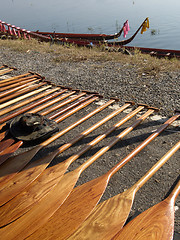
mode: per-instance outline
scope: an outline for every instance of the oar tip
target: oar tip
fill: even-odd
[[[119,102],[120,100],[120,99],[116,97],[112,97],[109,99],[114,100],[116,101],[114,102]]]
[[[125,101],[125,103],[129,103],[134,106],[135,104],[135,102],[133,101]]]
[[[144,106],[145,108],[149,108],[149,105],[142,103],[137,103],[138,106]]]
[[[155,111],[155,112],[159,112],[161,110],[159,108],[148,106],[148,109],[151,109]]]

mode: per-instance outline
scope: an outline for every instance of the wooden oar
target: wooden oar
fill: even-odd
[[[3,144],[1,144],[0,149],[0,153],[8,147],[12,145],[15,141],[14,139],[8,139],[4,141],[3,140]]]
[[[44,109],[72,95],[77,92],[73,91],[65,94],[61,94],[67,91],[67,89],[65,89],[52,95],[46,98],[44,98],[39,101],[25,107],[12,113],[7,116],[0,118],[0,123],[3,123],[25,112],[31,113],[35,113],[39,112]],[[61,107],[67,104],[67,100],[66,103],[64,100],[64,102],[59,104],[55,107],[52,107],[51,110],[48,109],[47,113],[40,115],[45,115],[52,111],[56,110]],[[78,96],[72,100],[72,101],[78,98]],[[54,98],[54,96],[57,96],[59,97]],[[40,105],[41,103],[45,103],[44,104]],[[59,96],[57,95],[63,95],[62,96]],[[53,100],[49,100],[53,98]],[[35,109],[31,109],[31,108],[33,108]],[[32,110],[28,111],[30,109]],[[70,100],[69,101],[70,103]],[[37,108],[34,108],[35,107]]]
[[[3,114],[11,113],[7,116],[3,117],[0,118],[0,123],[3,123],[11,119],[12,118],[17,116],[37,106],[46,102],[48,102],[52,99],[53,99],[58,96],[67,91],[67,89],[61,90],[61,92],[59,88],[53,88],[38,95],[13,106],[5,109],[0,112],[0,115],[5,115]],[[21,107],[29,103],[29,102],[33,102],[32,104],[28,105],[21,109],[16,111],[17,112],[10,113],[11,111]],[[42,98],[39,100],[37,99]],[[39,101],[34,101],[37,100]]]
[[[0,89],[1,93],[0,92],[0,97],[2,98],[15,92],[21,90],[21,89],[33,84],[39,82],[39,79],[35,78],[31,78],[33,79],[25,81],[23,82],[22,80],[21,84],[18,84],[18,86],[12,86],[12,85],[10,86],[4,87]],[[12,84],[14,85],[16,84]]]
[[[8,82],[4,83],[0,83],[0,90],[1,92],[17,87],[21,85],[21,83],[24,84],[30,82],[34,80],[41,80],[43,79],[36,75],[32,76],[34,75],[24,78],[15,80],[14,79],[11,83],[11,84]]]
[[[5,91],[2,93],[0,93],[0,98],[3,98],[9,95],[10,95],[8,98],[8,100],[14,97],[10,97],[15,93],[13,92],[17,92],[23,89],[23,88],[27,88],[27,87],[36,83],[40,81],[37,79],[36,79],[30,82],[19,86],[9,90]]]
[[[16,109],[16,108],[21,107],[29,103],[29,101],[37,100],[38,99],[49,94],[53,92],[59,89],[47,89],[51,87],[49,86],[45,86],[47,87],[44,87],[29,93],[17,98],[10,101],[6,103],[0,105],[0,109],[3,108],[4,108],[12,104],[17,102],[19,99],[19,101],[32,96],[36,94],[37,94],[35,97],[29,99],[21,102],[15,105],[9,107],[0,111],[4,114]],[[0,131],[6,124],[6,119],[2,119],[1,117],[1,121],[4,123],[0,125]],[[40,92],[44,92],[40,94],[38,94]],[[0,137],[0,140],[4,139]],[[8,118],[7,116],[7,120],[9,120]]]
[[[9,86],[10,87],[14,84],[21,82],[21,81],[30,80],[34,78],[40,79],[44,79],[39,76],[35,74],[35,75],[28,76],[30,73],[29,74],[16,76],[16,77],[5,79],[0,81],[0,87],[5,87]]]
[[[39,77],[35,76],[30,76],[32,77],[23,78],[25,79],[20,79],[16,80],[16,81],[15,83],[11,83],[11,85],[8,81],[8,83],[4,83],[4,87],[3,84],[0,84],[0,92],[6,91],[13,88],[20,86],[22,84],[24,84],[30,82],[34,80],[39,80],[37,79],[41,80]]]
[[[121,161],[115,166],[105,174],[82,185],[75,188],[71,193],[64,203],[59,208],[49,220],[46,225],[30,236],[28,239],[65,239],[72,235],[82,223],[90,214],[99,201],[104,192],[109,181],[112,175],[113,175],[123,166],[128,162],[155,138],[164,130],[174,121],[180,116],[180,113],[176,113],[175,115],[168,120],[137,147]],[[13,230],[13,226],[17,226],[12,223],[7,229],[9,231]],[[18,220],[13,223],[20,223],[20,219],[25,218],[26,214]],[[7,227],[3,228],[3,233],[7,234],[5,230]],[[21,232],[23,228],[21,224]],[[39,218],[39,225],[41,222]],[[69,174],[70,176],[70,172],[64,176]],[[12,226],[11,230],[10,226]]]
[[[18,70],[15,68],[10,68],[8,69],[0,70],[0,75],[3,75],[10,72],[14,70]]]
[[[111,144],[114,145],[112,143],[106,147],[106,151],[103,151],[103,153],[100,151],[79,167],[73,171],[65,174],[55,187],[50,191],[50,193],[39,202],[28,212],[20,218],[15,221],[9,225],[4,227],[0,233],[3,238],[7,238],[11,239],[13,235],[17,239],[21,239],[22,237],[26,238],[44,224],[49,219],[65,200],[72,190],[76,183],[82,171],[84,170],[110,148]],[[119,140],[129,132],[136,126],[140,124],[149,114],[155,111],[151,109],[144,114],[137,120],[135,122],[131,127],[127,128],[126,131],[123,131],[121,136],[119,135],[117,136]],[[114,143],[118,141],[115,140]],[[23,230],[26,228],[26,231]]]
[[[2,109],[13,104],[22,100],[36,94],[45,90],[48,90],[46,89],[53,87],[50,85],[46,86],[41,88],[28,93],[16,98],[4,103],[0,104],[0,109]]]
[[[61,114],[63,115],[61,116],[55,120],[58,123],[62,121],[73,114],[86,106],[86,103],[90,104],[91,102],[91,97],[94,95],[88,95],[88,96],[80,100],[76,105],[80,105],[77,107],[65,114],[62,114],[63,113],[73,108],[75,104],[73,104],[67,107],[60,111],[59,110],[59,115]],[[1,155],[0,158],[0,162],[1,164],[5,161],[12,155],[13,151],[12,152],[13,146],[10,147],[11,150],[8,155],[8,150],[7,148],[6,155]],[[21,140],[19,141],[20,147],[23,143],[23,141]],[[52,114],[51,119],[53,119],[53,115]],[[3,145],[3,142],[1,142],[0,145],[0,147],[2,143]],[[88,99],[90,99],[90,102],[88,102]],[[60,106],[62,104],[59,104],[59,108]],[[57,108],[56,105],[55,108]],[[55,116],[56,118],[56,113]],[[85,101],[85,105],[84,103]]]
[[[49,119],[53,119],[58,116],[61,115],[58,119],[54,120],[59,123],[60,122],[74,113],[77,111],[79,110],[75,108],[76,106],[80,105],[92,97],[92,94],[81,99],[59,111],[58,112],[53,114],[54,115],[49,116]],[[12,150],[10,150],[8,155],[8,148],[5,155],[0,155],[0,164],[1,164],[9,158],[13,153],[13,152]],[[68,103],[75,100],[75,97],[77,100],[77,98],[82,96],[86,93],[82,93],[78,95],[77,95],[73,98],[71,98],[66,101],[65,101],[58,105],[59,107],[59,108],[64,105],[68,102]],[[54,107],[45,111],[45,114],[48,114],[53,108],[57,109],[57,106]],[[75,110],[75,112],[74,111],[74,110],[67,115],[63,115],[66,112],[72,109],[73,107]],[[19,147],[24,143],[21,141],[19,141]],[[16,147],[14,150],[14,153],[18,148]],[[3,145],[3,143],[2,141],[0,144],[0,148],[2,143]],[[10,149],[13,149],[13,146],[11,146]],[[43,113],[42,115],[44,115]],[[63,117],[65,116],[65,118]]]
[[[74,234],[68,239],[71,240],[89,240],[87,239],[109,240],[122,228],[126,221],[130,212],[135,196],[136,192],[159,170],[168,160],[180,147],[180,141],[167,152],[148,172],[135,184],[129,189],[124,192],[113,197],[107,200],[96,206],[92,213]],[[124,239],[123,237],[118,239]],[[143,239],[148,239],[147,237]],[[128,240],[131,238],[127,238]]]
[[[16,93],[12,94],[9,96],[3,97],[5,98],[0,99],[0,103],[3,103],[16,97],[22,95],[22,94],[27,93],[46,84],[46,82],[42,82],[38,84],[35,84],[22,90],[17,91]]]
[[[0,134],[0,140],[4,139],[8,133],[10,131],[5,131],[1,133]]]
[[[85,97],[80,100],[75,102],[75,103],[68,106],[54,114],[50,116],[49,115],[49,119],[53,119],[58,116],[68,111],[73,108],[74,108],[92,97],[92,95],[88,95],[90,96]],[[41,115],[45,115],[54,110],[54,109],[56,110],[69,103],[81,97],[86,94],[85,92],[70,98],[67,100],[50,109],[46,110],[45,112],[41,113]],[[57,98],[57,99],[50,101],[47,103],[28,112],[31,113],[36,113],[41,110],[50,105],[51,105],[52,102],[57,102],[57,100],[61,100],[75,93],[75,91],[74,91]],[[12,153],[12,149],[10,152],[10,155],[6,154],[6,156],[3,156],[3,162],[1,159],[2,156],[0,156],[0,164],[2,164],[7,158],[11,156],[13,152]],[[65,119],[61,117],[55,121],[59,122]],[[4,141],[0,142],[0,148],[2,144],[3,145],[4,145]],[[22,111],[22,109],[17,112],[20,112],[19,115]],[[13,117],[11,116],[13,115],[14,117],[14,114],[13,114],[9,116]],[[7,154],[8,152],[8,148],[6,152]],[[71,114],[71,112],[68,113],[70,114],[69,117]],[[19,142],[23,143],[22,141]],[[20,146],[22,145],[21,143]],[[68,117],[67,115],[66,117]],[[6,131],[8,131],[7,129]],[[5,118],[6,120],[6,117]]]
[[[13,157],[10,158],[1,166],[0,171],[0,188],[4,187],[6,182],[16,175],[23,167],[27,165],[27,164],[36,154],[39,151],[44,147],[51,143],[66,133],[85,121],[108,106],[114,102],[115,100],[112,99],[107,102],[101,106],[97,108],[88,114],[72,124],[54,135],[42,143],[30,150]],[[84,107],[91,103],[92,102],[98,99],[98,95],[97,97],[94,97],[83,104]],[[67,117],[69,113],[68,112],[65,116]]]
[[[87,95],[87,97],[81,98],[87,94],[85,92],[81,92],[81,93],[74,95],[76,96],[72,96],[70,96],[78,92],[75,90],[63,95],[61,98],[61,101],[62,100],[68,97],[69,96],[71,97],[55,106],[46,110],[40,113],[44,116],[64,106],[69,104],[70,103],[74,102],[74,103],[69,105],[69,106],[65,108],[60,111],[58,111],[55,115],[55,113],[48,117],[49,119],[53,119],[65,112],[79,105],[85,101],[92,97],[92,95]],[[43,107],[41,106],[37,108],[30,111],[32,113],[36,113],[34,112],[40,111],[45,108],[46,106],[46,108],[59,101],[58,99],[55,99],[51,101],[51,103],[49,102],[45,105]],[[77,100],[79,101],[74,101]],[[79,99],[81,100],[78,100]]]
[[[139,215],[128,223],[114,238],[111,239],[115,240],[120,239],[127,240],[142,240],[146,239],[151,240],[171,240],[173,239],[174,229],[174,214],[175,210],[174,207],[176,199],[180,192],[180,180],[179,180],[173,191],[171,193],[165,200],[155,205]]]
[[[40,177],[21,193],[6,204],[0,208],[0,227],[9,223],[10,222],[15,220],[32,208],[32,205],[39,201],[57,184],[61,177],[72,162],[76,160],[76,159],[69,158],[68,160],[64,161],[53,167],[46,169],[40,176]],[[39,169],[45,167],[46,163],[50,163],[55,157],[66,150],[74,144],[82,139],[96,129],[115,116],[121,112],[125,109],[130,106],[131,103],[127,103],[116,110],[95,124],[90,127],[68,142],[63,145],[52,153],[50,154],[41,161],[41,165],[44,165],[44,166],[39,166]],[[121,120],[121,124],[127,120],[129,119],[130,114],[133,116],[131,113]],[[26,181],[30,179],[30,177],[25,176],[23,180]],[[84,147],[85,151],[91,148]],[[31,169],[29,165],[27,165],[27,169]],[[39,165],[39,159],[37,165]],[[33,172],[36,169],[34,168]],[[82,152],[79,154],[83,154]]]
[[[21,75],[18,75],[13,77],[7,78],[2,80],[1,78],[0,83],[0,84],[4,82],[6,82],[14,80],[19,78],[23,78],[28,76],[29,75],[33,73],[27,72]]]
[[[19,141],[14,144],[10,146],[0,153],[0,165],[4,163],[11,155],[21,147],[23,143],[22,141]]]
[[[29,164],[33,166],[27,166],[27,169],[23,169],[23,172],[21,172],[15,176],[12,180],[8,182],[7,186],[1,190],[0,203],[0,205],[3,205],[15,196],[21,191],[35,179],[37,178],[53,159],[54,158],[60,153],[66,149],[69,144],[69,143],[62,146],[58,149],[51,153],[50,156],[44,158],[40,160],[38,160],[38,163],[35,163]],[[143,107],[139,107],[131,113],[130,113],[116,124],[88,144],[82,149],[62,163],[62,168],[61,173],[64,174],[64,173],[71,163],[77,159],[86,152],[112,132],[122,125],[124,123],[130,119],[136,114],[140,111],[141,111]],[[83,134],[81,134],[72,141],[74,142],[80,139],[85,136],[84,131]],[[115,111],[115,115],[116,113],[118,111]],[[88,130],[88,134],[89,132],[91,130]],[[99,123],[96,125],[99,126]],[[94,129],[94,127],[90,129]]]
[[[56,97],[56,94],[60,94],[58,93],[61,92],[59,87],[58,87],[56,88],[49,89],[42,93],[38,94],[37,95],[32,97],[27,100],[25,100],[19,103],[2,110],[1,109],[0,116],[1,116],[12,111],[24,106],[25,105],[29,104],[29,102],[33,102],[39,99],[42,99],[40,100],[39,101],[43,101],[42,104],[43,103],[47,100],[44,100],[44,102],[43,99],[51,100],[49,99]],[[38,106],[38,102],[38,100],[36,103],[37,103]],[[34,108],[36,106],[35,104]],[[41,102],[39,103],[40,104],[41,104]],[[48,96],[49,95],[51,96]]]

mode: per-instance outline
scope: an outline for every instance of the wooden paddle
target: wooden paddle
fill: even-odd
[[[45,86],[47,87],[44,87],[29,93],[22,96],[12,100],[0,105],[0,109],[7,107],[5,108],[7,109],[1,110],[0,114],[0,116],[2,112],[2,115],[7,113],[11,111],[16,109],[17,108],[21,107],[27,104],[32,100],[33,101],[38,99],[49,94],[54,92],[55,91],[59,89],[47,89],[51,87],[49,86]],[[31,96],[35,95],[36,94],[37,94],[36,96],[24,101],[18,103],[18,104],[8,107],[10,105],[22,100]],[[5,123],[4,123],[0,125],[0,130],[7,124]],[[0,121],[5,122],[3,121],[9,120],[8,117],[7,118],[2,120],[2,118],[1,117]],[[0,142],[3,139],[2,134],[0,136]],[[39,94],[37,93],[43,92],[41,91],[45,91],[43,93]],[[11,120],[11,117],[10,118]]]
[[[58,149],[54,151],[56,152],[50,154],[51,157],[46,157],[35,163],[30,164],[31,168],[28,164],[26,171],[25,169],[14,177],[13,179],[6,184],[6,188],[2,189],[1,192],[0,201],[0,205],[3,205],[25,188],[28,185],[44,170],[53,159],[53,158],[63,151],[61,149],[65,150],[64,146],[62,146]],[[108,135],[119,127],[135,115],[141,110],[145,107],[140,106],[140,107],[135,110],[131,113],[130,113],[116,124],[112,127],[96,138],[88,144],[81,150],[76,153],[77,154],[73,155],[63,162],[62,167],[61,175],[64,174],[64,173],[71,163],[81,156],[83,154],[90,149],[96,144],[102,140]],[[81,138],[86,136],[84,135],[86,134],[80,134]],[[79,140],[79,136],[74,139]]]
[[[39,101],[25,107],[4,117],[0,118],[0,123],[4,123],[0,126],[5,126],[7,121],[25,112],[31,113],[35,113],[39,112],[45,108],[46,108],[72,95],[77,92],[73,91],[58,97],[57,96],[67,91],[67,89],[65,89],[63,90],[55,93]],[[41,115],[46,115],[53,111],[58,109],[67,104],[85,95],[85,93],[81,93],[81,94],[74,96],[74,98],[71,98],[57,105],[52,107],[52,108],[45,111],[46,112],[41,113]],[[72,108],[76,105],[71,105],[67,111],[71,108]],[[37,107],[29,111],[26,111],[34,107],[37,106],[39,107]],[[50,101],[47,100],[54,98],[54,95],[56,98]],[[38,106],[41,103],[44,103],[40,106]],[[60,112],[57,113],[61,114]],[[46,103],[43,102],[48,102]],[[65,109],[64,112],[66,111]],[[2,138],[1,139],[2,141]]]
[[[33,85],[18,91],[17,92],[10,95],[11,96],[7,96],[5,97],[0,99],[0,103],[3,103],[14,98],[16,98],[16,97],[21,95],[25,93],[31,92],[31,91],[44,85],[46,85],[46,82],[40,82],[42,83],[35,84]]]
[[[2,85],[0,85],[0,92],[3,92],[9,90],[15,89],[17,87],[21,86],[23,84],[29,83],[35,80],[40,80],[40,78],[32,76],[30,79],[30,76],[27,80],[21,79],[19,79],[19,81],[13,84],[8,85],[7,83],[7,86],[2,87]]]
[[[20,86],[14,87],[11,89],[6,90],[0,93],[0,98],[2,98],[11,94],[11,95],[15,92],[22,90],[23,88],[27,88],[29,86],[39,82],[39,79],[34,79],[36,78],[32,79],[32,81],[25,83],[23,85],[23,82]]]
[[[61,94],[67,91],[67,89],[63,89],[65,90],[59,91],[54,93],[49,96],[27,106],[17,111],[12,113],[12,114],[7,115],[4,117],[0,118],[0,123],[4,123],[0,125],[0,128],[4,127],[6,125],[6,121],[7,121],[25,112],[31,113],[35,113],[39,112],[43,109],[52,105],[57,102],[62,100],[67,97],[75,93],[75,91],[70,92],[59,97],[56,96],[61,95]],[[75,97],[74,99],[70,99],[68,102],[66,101],[59,104],[58,103],[58,108],[59,108],[65,105],[71,101],[75,100]],[[52,107],[52,108],[47,110],[44,115],[48,114],[49,113],[55,109],[56,111],[57,107],[56,105],[56,107]],[[28,110],[36,106],[37,106],[38,106],[39,107],[34,108],[33,110],[29,111]],[[50,99],[54,98],[55,96],[56,98],[50,101]],[[0,140],[4,139],[2,138],[4,137],[0,137]],[[56,88],[56,90],[59,90],[59,88]],[[42,102],[43,104],[40,106],[39,106]],[[18,104],[16,105],[20,105],[22,104]],[[42,95],[43,97],[43,94],[39,94]],[[81,94],[80,97],[82,96]],[[46,103],[43,102],[48,102]],[[7,110],[6,108],[5,110]],[[8,131],[7,129],[6,131]],[[46,94],[45,95],[46,97]],[[77,97],[78,99],[78,96]]]
[[[53,187],[57,184],[61,177],[69,166],[75,160],[86,151],[92,147],[89,143],[81,151],[73,156],[53,167],[47,169],[41,174],[39,178],[35,181],[27,188],[17,196],[0,208],[0,227],[9,223],[10,222],[15,220],[32,208],[32,205],[41,199],[46,196],[46,195],[51,189]],[[44,158],[44,160],[48,158],[47,164],[56,156],[64,151],[70,147],[78,141],[82,139],[93,131],[100,126],[121,112],[128,107],[132,103],[127,103],[116,110],[95,124],[90,127],[68,142],[63,145],[53,153]],[[133,116],[133,113],[130,113],[119,122],[119,126],[129,119],[130,115]],[[104,137],[101,139],[105,138],[105,134],[110,133],[110,131],[107,131],[103,134],[100,135]],[[23,181],[27,181],[27,177],[24,175]],[[100,142],[100,138],[98,137],[98,138]],[[45,166],[45,161],[43,163]],[[13,181],[16,179],[14,177]],[[30,178],[28,175],[28,179]]]
[[[62,117],[61,115],[58,119],[54,120],[58,123],[62,121],[66,118],[70,116],[79,110],[86,106],[86,102],[85,105],[83,103],[85,102],[93,96],[94,95],[89,95],[85,97],[80,99],[81,100],[77,101],[73,104],[72,104],[56,113],[50,116],[49,115],[49,119],[53,119],[57,116],[62,114]],[[47,114],[53,110],[51,109],[56,109],[61,107],[67,103],[68,103],[84,95],[86,93],[82,93],[72,98],[68,99],[68,100],[63,102],[52,108],[45,111],[46,112],[41,113],[42,115]],[[6,150],[6,154],[4,155],[0,155],[0,164],[1,164],[8,159],[18,148],[14,148],[14,152],[13,151],[13,146],[11,146],[10,149],[11,149],[8,154],[8,149]],[[42,108],[44,105],[34,109],[34,111],[30,111],[30,113],[35,112],[42,109]],[[19,147],[24,143],[20,139],[19,144],[20,144]],[[68,111],[69,110],[71,110],[67,114],[63,114],[64,113]],[[72,95],[73,93],[69,92],[71,93],[65,94],[68,95]],[[5,143],[1,142],[0,145],[0,147]],[[62,96],[61,99],[65,98],[67,96]],[[51,101],[46,104],[45,105],[49,105]],[[79,107],[75,108],[74,107],[78,106]],[[72,111],[71,109],[73,108],[74,108]],[[75,91],[74,92],[75,94]],[[16,145],[17,147],[17,144]]]
[[[92,96],[88,96],[87,98],[84,98],[80,100],[80,101],[70,105],[66,108],[65,108],[53,115],[49,117],[49,119],[53,119],[55,117],[59,114],[59,115],[64,113],[74,107],[79,105],[79,104],[84,102],[86,100]],[[1,164],[9,158],[18,148],[17,147],[17,142],[15,145],[15,148],[12,147],[14,146],[11,146],[9,151],[9,153],[7,148],[6,150],[6,154],[3,155],[2,153],[0,156],[0,164]],[[59,108],[65,105],[70,102],[71,102],[80,97],[84,95],[86,93],[82,93],[82,94],[77,95],[73,98],[68,99],[68,100],[63,102],[59,104],[58,105]],[[45,104],[41,105],[41,106],[36,108],[31,111],[28,112],[30,113],[35,113],[47,106],[51,105],[52,101],[53,102],[55,101],[53,100]],[[69,96],[75,93],[75,91],[67,94],[63,94],[65,95],[61,97],[58,97],[58,100],[61,100],[68,96]],[[53,108],[57,109],[57,106],[56,106],[49,109],[44,113],[40,113],[43,115],[47,114],[52,111]],[[11,114],[6,117],[5,118],[5,119],[13,117],[17,112],[16,113],[11,115]],[[0,143],[0,148],[5,145],[3,141],[1,142]],[[23,141],[19,141],[19,147],[23,144]],[[25,110],[23,109],[22,109],[18,111],[19,114]],[[13,153],[13,148],[14,150],[14,152]],[[57,100],[56,98],[55,100]],[[7,129],[6,131],[8,131]]]
[[[50,85],[43,87],[39,89],[35,90],[21,96],[16,98],[4,103],[0,104],[0,109],[2,109],[11,105],[22,100],[31,96],[39,93],[40,92],[47,90],[47,89],[53,87]]]
[[[50,191],[50,193],[34,206],[31,210],[11,224],[0,229],[0,235],[5,239],[12,239],[12,235],[16,239],[20,239],[28,237],[31,234],[44,224],[49,219],[65,200],[72,190],[76,183],[82,171],[84,170],[112,146],[123,137],[135,127],[141,123],[145,118],[155,111],[151,109],[144,114],[139,118],[129,127],[116,137],[114,141],[110,141],[112,142],[107,147],[103,148],[96,154],[83,164],[75,170],[65,174],[55,187]]]
[[[76,239],[81,240],[95,239],[102,240],[106,240],[110,239],[122,228],[126,221],[130,212],[134,199],[136,192],[156,173],[168,160],[180,147],[180,140],[176,145],[171,148],[148,172],[135,184],[128,190],[113,197],[107,200],[96,206],[92,213],[85,221],[80,227],[68,240]],[[124,239],[123,237],[118,239]],[[148,239],[147,237],[143,239]],[[130,227],[129,230],[131,233]]]
[[[0,71],[0,75],[3,75],[10,72],[14,70],[18,70],[15,68],[9,68],[1,70]]]
[[[8,79],[3,80],[3,83],[1,80],[0,84],[1,92],[2,90],[4,91],[3,89],[9,88],[13,88],[14,86],[24,82],[31,81],[37,79],[41,80],[44,78],[42,78],[37,75],[30,75],[32,76],[28,76],[23,78],[19,78],[9,81],[8,80]]]
[[[0,133],[0,141],[5,138],[9,131],[7,129],[7,131]]]
[[[1,111],[0,116],[1,114],[1,116],[5,114],[10,113],[10,114],[0,118],[0,123],[3,123],[25,112],[26,112],[35,107],[46,102],[48,102],[52,99],[53,99],[58,96],[66,92],[67,90],[67,89],[60,91],[59,88],[55,88],[46,91],[42,93],[37,95],[37,96],[31,98],[20,103],[12,106]],[[33,103],[24,107],[20,109],[15,112],[11,113],[10,112],[25,105],[29,103],[29,102],[33,102]],[[37,99],[42,98],[39,100]],[[39,101],[34,101],[37,100]]]
[[[72,104],[58,112],[50,116],[49,119],[53,119],[57,116],[62,114],[59,118],[55,120],[58,123],[62,121],[66,118],[70,116],[74,113],[86,106],[86,101],[92,97],[94,95],[89,95],[83,98],[78,101],[77,101],[73,104]],[[10,147],[6,149],[5,154],[0,154],[0,165],[4,162],[18,149],[17,147],[19,144],[19,148],[23,143],[23,141],[19,140],[21,141],[19,141]],[[67,101],[68,103],[72,101],[76,98],[80,97],[86,93],[82,93],[78,95],[71,99],[71,98],[66,101],[63,102],[58,105],[60,107],[66,104]],[[49,109],[44,113],[47,114],[54,108],[57,109],[57,106],[56,106]],[[63,114],[64,113],[76,106],[78,106],[78,107],[73,109],[73,110],[68,112],[67,114]],[[4,142],[1,142],[0,145],[1,148],[1,145],[4,145]],[[40,107],[35,110],[37,110],[42,107],[40,105]],[[84,104],[85,101],[85,106]],[[44,115],[43,113],[42,115]],[[63,96],[62,97],[63,99]]]
[[[155,205],[139,215],[127,224],[113,239],[114,240],[120,239],[127,240],[142,240],[146,239],[151,240],[171,240],[173,239],[174,229],[174,211],[175,213],[174,207],[176,199],[180,192],[180,180],[179,180],[176,186],[169,196],[163,201]]]
[[[0,188],[5,187],[5,183],[7,182],[19,172],[22,168],[26,166],[31,159],[35,156],[37,152],[41,150],[41,149],[57,139],[69,131],[85,121],[108,106],[114,102],[115,100],[112,99],[107,102],[101,106],[97,108],[88,114],[72,124],[54,135],[42,143],[31,149],[30,150],[10,158],[4,163],[3,164],[0,169]],[[86,106],[92,102],[98,99],[98,96],[96,96],[91,99],[84,103],[83,103],[81,107],[85,107]],[[67,114],[62,117],[69,116],[68,112]],[[75,109],[77,110],[80,106]]]
[[[3,144],[1,144],[0,149],[0,153],[13,144],[15,141],[14,139],[8,139],[4,141],[3,140]]]
[[[22,146],[23,142],[21,141],[19,141],[14,144],[10,146],[4,150],[0,153],[0,165],[4,163],[8,158],[10,156],[18,149]]]
[[[110,179],[112,175],[113,175],[125,164],[129,161],[146,146],[164,130],[174,121],[180,116],[180,113],[176,113],[175,115],[168,120],[137,147],[121,161],[115,166],[105,174],[82,185],[75,188],[71,193],[64,203],[59,208],[44,226],[35,233],[31,235],[28,239],[65,239],[72,235],[82,223],[90,214],[94,208],[97,204],[103,194]],[[9,227],[7,232],[17,228],[10,224],[11,228]],[[26,214],[20,218],[18,224],[20,221],[20,219],[25,218]],[[39,224],[42,223],[40,219],[39,220]],[[27,229],[25,226],[24,231]],[[21,230],[24,228],[21,226]],[[6,230],[6,227],[2,229]],[[13,223],[15,224],[18,220]],[[3,231],[3,233],[7,231]],[[24,223],[24,221],[21,222]]]
[[[2,79],[0,80],[0,84],[5,81],[5,82],[12,81],[19,78],[23,78],[26,77],[31,74],[33,74],[35,73],[27,72],[26,73],[12,77],[4,79]]]

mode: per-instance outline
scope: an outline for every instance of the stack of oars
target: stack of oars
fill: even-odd
[[[13,67],[8,67],[7,65],[4,65],[0,66],[0,76],[11,72],[12,71],[17,69]]]
[[[23,143],[12,138],[9,134],[8,121],[23,113],[39,113],[59,123],[94,102],[99,100],[101,96],[97,93],[75,90],[45,82],[41,76],[30,72],[23,75],[0,80],[0,102],[0,122],[1,126],[0,141],[0,212],[0,239],[102,239],[172,239],[173,234],[174,210],[174,204],[180,190],[180,184],[176,187],[172,194],[162,203],[140,215],[121,230],[127,219],[136,193],[150,178],[180,147],[180,141],[171,149],[135,184],[126,191],[98,204],[112,176],[149,144],[179,117],[180,113],[178,111],[110,170],[101,176],[75,188],[75,186],[83,171],[98,159],[158,109],[141,104],[129,111],[129,113],[120,117],[117,122],[89,141],[82,147],[63,161],[55,165],[49,165],[55,158],[104,124],[116,117],[129,107],[133,106],[134,102],[127,102],[93,124],[65,142],[45,156],[31,161],[38,152],[70,131],[119,100],[113,98],[90,111],[86,110],[86,114],[72,122],[66,127],[47,139],[34,147],[21,153],[11,156]],[[69,166],[96,145],[112,133],[116,135],[109,141],[81,165],[74,170],[67,173]],[[130,119],[131,123],[118,134],[116,134],[117,130]],[[6,68],[8,66],[1,66],[0,71]],[[163,229],[169,229],[165,235]],[[139,116],[132,122],[131,118]]]

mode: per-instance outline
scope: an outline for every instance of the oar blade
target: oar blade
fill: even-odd
[[[4,188],[6,185],[4,184],[14,177],[17,173],[19,171],[29,162],[42,147],[41,145],[38,145],[32,149],[16,156],[11,157],[4,162],[1,166],[0,171],[0,188]]]
[[[0,227],[2,227],[14,221],[23,215],[31,209],[34,205],[45,197],[58,183],[67,169],[68,168],[68,164],[64,161],[64,162],[58,164],[58,166],[56,165],[52,167],[48,168],[31,184],[23,191],[10,201],[8,202],[0,208]]]
[[[111,239],[115,240],[119,239],[128,240],[142,240],[146,239],[159,240],[169,240],[173,239],[174,227],[174,205],[172,204],[167,204],[167,202],[166,201],[162,201],[139,215],[131,221],[120,231]]]
[[[11,146],[15,141],[14,139],[8,139],[4,141],[3,141],[1,145],[0,143],[0,153],[6,149],[7,148]]]
[[[57,210],[65,200],[72,190],[78,179],[80,172],[77,175],[77,170],[70,172],[64,176],[63,180],[59,182],[59,183],[43,200],[38,203],[28,212],[20,218],[8,225],[3,228],[0,229],[0,234],[3,240],[4,239],[12,240],[16,239],[19,240],[24,239],[33,233],[45,224],[48,220]]]
[[[5,203],[9,201],[18,194],[26,187],[34,181],[45,169],[57,154],[53,152],[48,155],[36,161],[30,163],[21,171],[16,174],[13,179],[9,180],[1,191],[0,202],[0,206],[4,205]]]
[[[43,227],[39,229],[27,239],[66,239],[74,233],[81,224],[89,215],[97,204],[105,190],[108,183],[108,178],[107,174],[102,176],[75,188],[63,204],[55,213]]]
[[[83,223],[73,235],[72,234],[70,238],[67,239],[72,240],[82,240],[87,239],[85,240],[95,239],[102,240],[106,239],[110,239],[122,228],[125,223],[127,219],[133,203],[134,197],[134,191],[128,190],[126,190],[126,191],[111,198],[97,205],[91,214]]]
[[[7,130],[1,133],[0,134],[0,141],[3,140],[8,133],[10,131]],[[1,131],[1,127],[0,125],[0,129]]]
[[[6,161],[17,149],[19,149],[23,142],[21,141],[20,141],[16,143],[11,146],[10,146],[0,153],[0,165]]]

